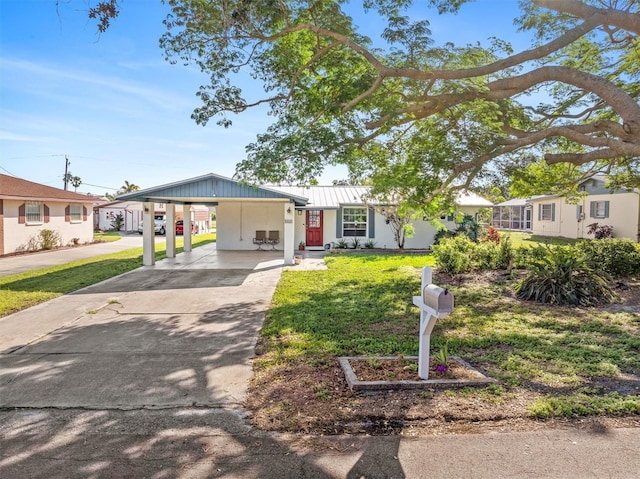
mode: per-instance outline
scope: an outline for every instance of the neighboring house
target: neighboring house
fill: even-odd
[[[93,206],[97,199],[92,197],[0,174],[0,255],[18,252],[29,249],[29,245],[42,229],[49,229],[59,234],[63,245],[75,243],[87,243],[93,241]]]
[[[640,241],[640,194],[639,190],[621,189],[611,192],[606,186],[606,178],[598,175],[579,184],[578,189],[586,194],[577,202],[567,202],[565,197],[555,195],[534,197],[526,200],[511,200],[494,206],[492,225],[497,228],[529,231],[534,234],[544,236],[555,236],[576,239],[593,237],[587,234],[589,225],[595,223],[613,226],[613,237],[630,239],[634,241]]]
[[[94,211],[96,219],[96,228],[102,231],[106,231],[113,230],[113,222],[117,215],[122,215],[123,221],[120,230],[126,232],[137,232],[143,217],[143,208],[142,203],[135,201],[113,201],[96,207]],[[191,205],[191,212],[192,224],[195,224],[198,232],[203,233],[209,231],[211,217],[211,209],[203,205]],[[166,218],[166,203],[154,203],[154,216],[162,215]],[[176,205],[176,220],[183,220],[183,205]]]
[[[531,201],[539,197],[534,197],[529,199],[519,198],[512,199],[492,206],[492,217],[491,226],[499,229],[516,231],[531,232],[533,227],[533,209]]]

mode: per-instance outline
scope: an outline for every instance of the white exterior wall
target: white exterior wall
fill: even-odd
[[[544,236],[561,236],[561,224],[563,220],[563,212],[566,216],[566,211],[563,211],[562,206],[564,202],[561,198],[551,198],[532,202],[533,207],[532,214],[532,234]],[[539,220],[539,204],[555,204],[555,217],[553,221],[547,220]]]
[[[219,203],[216,208],[217,220],[217,233],[216,246],[218,250],[254,250],[258,248],[253,242],[256,230],[275,231],[280,231],[280,244],[275,248],[282,250],[284,241],[284,227],[283,202],[225,202]],[[298,217],[294,214],[294,223]]]
[[[584,203],[583,211],[585,212],[585,218],[582,224],[585,239],[594,237],[586,233],[589,224],[596,223],[600,225],[608,225],[613,226],[613,234],[614,238],[621,238],[630,239],[634,241],[639,241],[638,235],[640,231],[639,219],[640,217],[640,194],[633,192],[626,193],[607,194],[597,195],[589,195],[583,199]],[[590,201],[609,201],[609,218],[590,218]]]
[[[421,218],[413,221],[415,232],[414,237],[405,239],[405,248],[410,249],[426,249],[432,245],[437,231],[437,226],[430,221],[423,221]],[[394,232],[390,225],[386,224],[386,218],[381,214],[376,212],[374,216],[375,226],[375,237],[371,238],[375,243],[375,248],[397,249],[397,244],[394,237]],[[340,210],[323,210],[323,244],[335,243],[339,240],[336,233],[336,216]],[[295,243],[296,249],[300,241],[306,241],[306,212],[302,209],[302,215],[295,215]],[[455,222],[443,220],[442,223],[450,229],[455,229],[456,225]],[[368,233],[366,237],[358,237],[362,244],[370,239]],[[478,208],[472,208],[468,214],[475,214]],[[350,237],[344,237],[343,239],[350,243],[352,238]],[[367,225],[367,233],[370,231]]]
[[[591,195],[586,196],[577,204],[567,204],[563,198],[559,198],[537,201],[533,201],[533,223],[532,234],[546,236],[559,236],[573,239],[588,238],[594,237],[587,234],[588,226],[593,223],[613,226],[613,237],[618,238],[624,238],[638,241],[640,229],[640,194],[632,192],[611,194]],[[590,203],[595,201],[609,201],[609,218],[590,218]],[[538,220],[538,204],[554,203],[556,208],[555,222]],[[582,205],[584,219],[578,221],[577,214],[578,205]]]
[[[102,207],[98,209],[98,228],[103,231],[108,231],[113,229],[112,224],[112,219],[119,214],[122,214],[124,219],[122,231],[131,232],[137,232],[141,220],[142,222],[142,207],[140,203],[139,208],[113,206],[115,207]]]
[[[25,250],[30,238],[37,236],[41,230],[48,229],[57,232],[61,237],[63,246],[72,243],[74,238],[78,238],[80,244],[93,242],[93,211],[92,204],[88,203],[83,205],[87,212],[87,220],[76,223],[65,222],[65,209],[70,203],[43,202],[48,206],[50,219],[49,223],[33,224],[20,224],[18,209],[25,201],[4,200],[4,254]]]

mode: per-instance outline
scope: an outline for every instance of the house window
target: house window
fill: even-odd
[[[322,228],[321,210],[308,210],[308,218],[307,227],[310,228]]]
[[[594,201],[590,203],[590,217],[595,218],[609,218],[609,201]]]
[[[352,207],[352,208],[343,208],[343,237],[367,237],[367,208],[358,208]]]
[[[43,223],[44,211],[44,206],[43,202],[35,201],[27,201],[25,210],[26,222],[28,224],[39,224]]]
[[[546,203],[548,204],[541,204],[540,207],[540,220],[545,221],[554,221],[554,204],[550,203]]]
[[[69,216],[70,222],[75,223],[82,222],[83,218],[83,214],[82,205],[80,204],[70,204],[69,212]]]

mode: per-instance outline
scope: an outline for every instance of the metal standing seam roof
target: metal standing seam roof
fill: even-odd
[[[270,189],[280,191],[284,193],[296,196],[308,198],[308,204],[303,208],[310,209],[337,209],[342,206],[355,205],[362,205],[364,202],[364,198],[371,188],[363,186],[311,186],[307,187],[291,186],[269,186]]]

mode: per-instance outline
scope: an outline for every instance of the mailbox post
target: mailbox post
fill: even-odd
[[[422,269],[421,296],[413,296],[413,304],[420,308],[420,324],[418,374],[421,379],[428,379],[429,370],[430,340],[431,333],[438,318],[444,317],[453,312],[453,295],[447,290],[432,284],[432,271],[430,267],[426,266]]]

